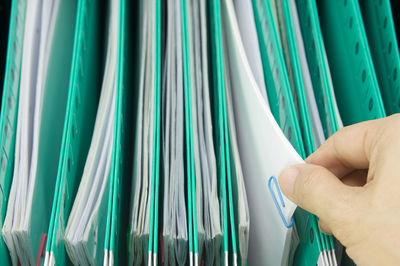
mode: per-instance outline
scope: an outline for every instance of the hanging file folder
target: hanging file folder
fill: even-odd
[[[287,72],[281,48],[279,41],[270,3],[268,0],[260,1],[252,0],[255,20],[261,53],[267,90],[267,94],[272,114],[293,146],[304,159],[305,153],[299,125],[295,109],[294,103]]]
[[[237,254],[236,245],[236,240],[234,218],[231,207],[232,206],[231,173],[229,155],[229,136],[227,123],[226,107],[225,86],[227,85],[225,80],[224,69],[226,63],[224,59],[223,37],[221,15],[220,1],[212,1],[209,7],[211,20],[210,24],[211,38],[211,54],[213,59],[212,63],[213,77],[214,109],[215,133],[216,139],[215,143],[216,147],[217,171],[217,179],[219,186],[222,222],[223,238],[223,242],[222,246],[223,254],[221,264],[228,264],[229,262],[236,263]],[[229,252],[231,248],[233,255],[232,259],[229,256]],[[231,233],[231,239],[228,238]]]
[[[297,114],[300,118],[300,126],[302,133],[307,155],[311,154],[316,148],[320,146],[325,139],[322,124],[318,110],[314,92],[321,89],[320,85],[313,88],[313,84],[307,62],[307,57],[300,28],[300,23],[295,1],[278,1],[275,6],[277,10],[280,33],[283,50],[294,97]],[[300,244],[295,253],[294,261],[295,265],[320,263],[333,264],[336,259],[333,252],[334,247],[332,237],[321,233],[317,223],[317,218],[313,215],[308,213],[303,210],[298,209],[295,214],[295,219],[296,227],[299,237]],[[336,103],[332,101],[333,96],[328,89],[329,95],[323,97],[331,102],[323,101],[322,102],[325,111],[328,107],[336,107]],[[335,111],[336,110],[332,110],[333,123],[333,128],[338,128]],[[310,60],[315,58],[315,49],[309,52]],[[313,241],[309,241],[309,235],[313,235]],[[319,79],[328,79],[331,77],[319,77]],[[324,95],[324,92],[319,92],[318,95]],[[315,75],[321,75],[321,73],[312,73]],[[307,31],[312,31],[310,26]],[[323,111],[321,115],[326,115]]]
[[[100,54],[101,43],[100,32],[102,23],[100,23],[101,11],[101,4],[96,1],[86,0],[78,1],[75,28],[73,54],[69,82],[67,109],[65,116],[61,150],[58,165],[57,178],[53,202],[52,213],[47,237],[45,265],[64,265],[70,260],[66,254],[64,243],[64,233],[82,173],[91,138],[99,96],[101,55]]]
[[[163,217],[160,220],[160,233],[162,236],[160,243],[161,256],[158,257],[163,265],[185,264],[189,264],[188,222],[186,218],[189,214],[187,205],[185,201],[185,190],[184,149],[185,145],[184,138],[184,102],[182,58],[182,13],[181,1],[170,1],[161,14],[166,15],[165,24],[165,38],[162,46],[166,47],[162,55],[163,60],[162,73],[161,102],[164,113],[161,117],[161,147],[162,163],[163,167],[160,172],[161,185],[160,196],[160,213]]]
[[[152,168],[150,206],[150,217],[148,250],[150,265],[152,260],[155,266],[157,264],[158,242],[158,233],[159,195],[159,187],[160,179],[159,181],[160,163],[160,135],[161,127],[160,129],[161,97],[161,0],[153,0],[150,6],[153,13],[154,11],[153,30],[153,35],[151,39],[153,42],[151,53],[153,54],[153,67],[152,71],[153,79],[152,84],[154,87],[154,100],[153,134],[152,136],[153,140],[151,168]]]
[[[296,5],[298,13],[298,17],[306,55],[308,65],[311,75],[312,84],[318,108],[319,114],[324,131],[325,138],[327,138],[339,129],[342,125],[341,119],[336,104],[333,86],[331,79],[331,71],[326,57],[325,46],[322,37],[317,9],[316,2],[312,0],[296,0]]]
[[[306,97],[306,86],[312,86],[309,81],[309,70],[300,68],[305,62],[300,62],[301,59],[299,55],[302,51],[299,52],[292,15],[296,11],[289,8],[289,1],[283,1],[275,4],[278,16],[278,25],[276,25],[281,37],[280,39],[289,79],[291,90],[294,96],[293,98],[297,115],[298,116],[305,150],[307,155],[311,154],[315,149],[315,142],[322,142],[319,138],[313,137],[319,132],[313,132],[312,129],[310,112],[307,105],[308,103]],[[317,122],[322,123],[319,121],[315,121]]]
[[[129,265],[136,265],[145,264],[152,265],[154,260],[153,255],[157,254],[158,234],[158,222],[154,222],[158,212],[158,199],[155,194],[160,191],[157,184],[159,172],[159,154],[160,150],[159,146],[160,122],[160,79],[161,57],[159,53],[161,42],[159,34],[161,29],[161,6],[158,0],[151,1],[139,1],[139,30],[138,61],[139,75],[135,82],[134,86],[138,93],[135,131],[131,197],[131,204],[129,234],[128,246],[129,250]]]
[[[391,8],[389,0],[381,1],[367,0],[369,1],[359,1],[361,13],[372,58],[380,90],[387,116],[400,111],[400,79],[397,72],[399,71],[400,63],[399,49],[394,26]]]
[[[134,113],[132,109],[132,96],[137,96],[137,93],[130,88],[131,84],[130,72],[134,69],[131,55],[137,52],[131,45],[130,39],[136,37],[130,29],[137,29],[137,25],[129,23],[138,22],[129,20],[129,16],[134,15],[128,12],[137,9],[137,4],[122,0],[119,9],[118,51],[117,55],[117,69],[116,78],[117,88],[116,109],[114,130],[116,133],[113,145],[113,156],[110,175],[110,181],[112,185],[108,191],[109,195],[105,241],[104,250],[104,265],[126,265],[128,261],[128,250],[125,236],[128,234],[129,193],[131,174],[130,170],[131,166],[131,153],[133,142],[131,124],[132,114]],[[133,74],[135,79],[137,74]]]
[[[229,136],[229,152],[227,155],[227,160],[229,160],[231,176],[230,181],[228,178],[228,189],[231,188],[230,194],[229,209],[231,217],[231,223],[235,225],[230,227],[235,231],[231,234],[233,245],[232,243],[234,255],[232,262],[241,265],[247,265],[248,257],[249,231],[250,221],[247,197],[244,181],[244,177],[241,164],[241,159],[239,154],[237,141],[235,119],[232,100],[232,88],[230,74],[227,67],[225,69],[225,88],[226,110],[226,117]],[[224,65],[228,65],[228,59],[225,53],[224,58]]]
[[[57,160],[60,149],[63,119],[65,112],[66,99],[69,70],[71,60],[73,23],[65,23],[65,21],[73,21],[75,16],[75,6],[73,2],[54,3],[52,10],[48,9],[50,3],[41,3],[32,1],[18,8],[26,8],[25,30],[23,40],[22,65],[20,79],[17,132],[15,146],[15,160],[12,185],[9,198],[6,218],[2,230],[14,265],[18,261],[22,264],[33,264],[41,259],[50,217],[50,204],[54,190]],[[19,220],[12,219],[14,214],[20,216]],[[20,239],[13,238],[14,234],[20,234]],[[38,15],[43,7],[43,16]],[[27,108],[33,108],[33,112]],[[43,29],[39,26],[43,24]]]
[[[292,217],[295,206],[281,194],[274,177],[278,175],[280,169],[286,165],[302,162],[301,158],[286,138],[273,117],[259,89],[249,66],[242,43],[232,3],[228,1],[222,1],[222,17],[224,21],[226,41],[225,46],[229,60],[229,65],[232,89],[232,95],[236,116],[239,149],[242,160],[243,173],[245,177],[246,191],[252,191],[248,195],[250,219],[250,223],[248,264],[259,264],[276,265],[288,263],[288,256],[293,234],[293,222]],[[264,203],[259,205],[260,201]]]
[[[366,120],[380,118],[385,116],[385,112],[381,96],[379,92],[379,87],[366,36],[358,1],[354,0],[347,1],[321,1],[317,2],[321,28],[325,47],[330,68],[335,92],[341,117],[345,125],[351,124]]]
[[[219,108],[219,112],[215,109],[215,115],[219,116],[218,120],[222,119],[224,136],[222,137],[225,153],[216,156],[225,156],[226,172],[226,181],[222,179],[222,184],[226,182],[228,215],[228,224],[230,231],[225,231],[225,237],[229,242],[228,251],[234,256],[225,257],[225,261],[235,265],[246,265],[248,261],[249,229],[250,225],[250,221],[247,196],[244,181],[244,177],[241,159],[239,155],[235,119],[232,100],[232,86],[231,73],[229,69],[229,60],[226,46],[229,41],[224,30],[226,26],[226,22],[222,17],[222,10],[219,5],[215,5],[214,11],[216,16],[214,18],[221,27],[215,29],[216,34],[214,42],[213,52],[220,59],[216,61],[216,71],[223,72],[223,76],[214,75],[214,90],[214,94],[218,95],[218,104],[214,99],[215,104],[215,108]],[[221,141],[217,139],[217,143]],[[222,162],[222,168],[224,163]]]
[[[108,6],[106,48],[106,55],[101,88],[101,93],[91,142],[78,190],[68,221],[65,233],[65,246],[69,257],[74,264],[85,265],[114,263],[113,256],[109,257],[110,242],[114,240],[114,234],[110,232],[113,222],[117,223],[120,217],[113,217],[111,213],[115,197],[115,176],[113,172],[115,165],[120,163],[123,159],[117,155],[120,146],[122,115],[123,103],[120,99],[124,87],[121,74],[123,64],[121,62],[121,37],[120,32],[123,27],[121,19],[125,11],[124,3],[120,1],[109,1]]]
[[[399,52],[396,4],[388,0],[342,1],[288,0],[182,0],[171,1],[151,0],[130,1],[120,0],[22,0],[0,1],[0,36],[8,36],[0,55],[0,80],[4,74],[0,123],[0,224],[2,231],[0,239],[0,265],[278,265],[345,265],[353,264],[338,241],[319,230],[317,216],[299,208],[282,194],[277,178],[283,168],[300,163],[334,133],[345,125],[382,117],[400,110]]]
[[[9,34],[7,46],[7,52],[4,76],[4,83],[3,87],[0,123],[0,134],[1,148],[0,159],[1,157],[0,180],[1,191],[0,200],[0,208],[1,212],[0,223],[2,229],[7,209],[8,197],[12,181],[14,162],[15,146],[15,142],[17,127],[17,120],[19,97],[19,89],[22,58],[22,49],[25,23],[26,1],[22,0],[20,1],[13,1],[11,9]],[[6,265],[11,264],[9,253],[4,241],[3,237],[0,237],[0,263]]]
[[[182,11],[181,13],[182,47],[183,69],[183,86],[185,123],[186,155],[186,168],[187,184],[188,206],[188,210],[189,254],[189,265],[198,264],[198,256],[199,252],[197,218],[195,186],[195,167],[194,154],[193,131],[193,121],[191,99],[191,80],[192,76],[191,69],[191,65],[189,31],[189,22],[187,13],[190,13],[189,5],[186,1],[182,0],[180,7]]]
[[[298,86],[291,88],[290,80],[288,74],[293,72],[287,71],[280,42],[286,37],[285,35],[279,36],[277,33],[278,28],[277,26],[280,10],[276,10],[280,3],[265,1],[253,1],[253,8],[258,32],[263,63],[266,80],[268,98],[270,102],[271,110],[276,120],[280,125],[286,136],[292,143],[302,158],[305,158],[305,150],[312,151],[314,145],[311,141],[309,132],[307,127],[303,127],[303,135],[306,146],[303,146],[303,140],[301,136],[300,128],[296,114],[300,114],[300,124],[309,126],[309,122],[306,121],[304,96]],[[297,94],[297,98],[293,98],[293,93]],[[280,111],[278,116],[277,109],[286,111]],[[291,86],[295,86],[294,81]],[[270,88],[275,87],[275,91]],[[291,129],[289,133],[287,127]],[[306,218],[301,216],[299,219]],[[323,252],[322,248],[318,251]],[[319,242],[323,241],[321,238]],[[291,66],[289,69],[292,70]]]
[[[168,4],[164,13],[167,17],[166,28],[165,52],[164,56],[162,97],[163,108],[167,112],[162,118],[162,122],[163,142],[162,140],[164,169],[163,174],[163,221],[162,226],[163,230],[164,264],[180,264],[193,262],[193,254],[189,254],[189,240],[189,234],[187,216],[191,215],[188,219],[193,216],[189,212],[189,195],[189,183],[187,182],[187,205],[184,200],[185,198],[185,189],[184,150],[185,146],[184,137],[185,105],[183,83],[183,70],[182,59],[183,55],[182,44],[182,33],[183,29],[182,14],[184,11],[181,1],[175,1]]]

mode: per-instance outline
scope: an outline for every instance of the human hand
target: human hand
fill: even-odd
[[[284,194],[297,205],[320,217],[320,228],[327,233],[332,233],[346,248],[346,252],[357,265],[400,265],[400,115],[394,115],[383,119],[368,121],[343,128],[332,136],[315,152],[306,159],[306,164],[300,164],[284,169],[279,176],[279,184]]]

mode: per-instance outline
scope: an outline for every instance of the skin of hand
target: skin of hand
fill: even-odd
[[[334,235],[346,248],[347,255],[358,265],[400,265],[400,115],[393,115],[386,118],[364,122],[343,128],[333,135],[316,151],[306,159],[306,163],[292,166],[283,170],[279,176],[279,184],[284,194],[291,200],[299,206],[318,216],[320,220],[320,227],[324,232]]]

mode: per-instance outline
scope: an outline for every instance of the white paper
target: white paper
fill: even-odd
[[[234,5],[241,37],[246,54],[247,60],[252,72],[255,79],[262,95],[265,99],[266,105],[269,107],[266,88],[265,86],[264,73],[262,64],[258,38],[255,25],[253,9],[252,5],[251,0],[234,0]]]

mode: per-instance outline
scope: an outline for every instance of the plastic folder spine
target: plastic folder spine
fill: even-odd
[[[155,85],[156,97],[155,101],[156,111],[156,121],[155,121],[157,129],[155,143],[156,150],[155,151],[155,180],[154,217],[154,245],[153,249],[154,257],[154,265],[157,265],[158,239],[158,224],[159,204],[160,162],[160,150],[161,112],[160,108],[161,104],[161,43],[161,0],[156,0],[155,17],[156,15],[155,44]]]

